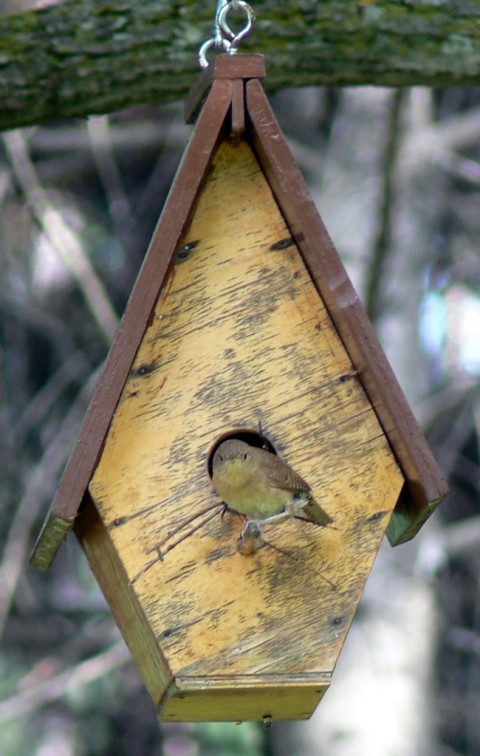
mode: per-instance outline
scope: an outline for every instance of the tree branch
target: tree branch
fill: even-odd
[[[184,97],[198,74],[197,50],[200,44],[211,35],[215,2],[199,3],[192,0],[145,0],[141,4],[130,0],[73,0],[0,18],[0,86],[3,94],[0,106],[0,128],[11,128],[28,124],[108,112],[139,103],[164,102]],[[269,88],[326,84],[425,85],[444,86],[477,84],[480,71],[480,7],[472,0],[424,0],[414,3],[409,0],[379,0],[374,3],[355,0],[311,0],[295,1],[259,0],[253,4],[259,18],[254,32],[242,49],[253,49],[268,54]]]

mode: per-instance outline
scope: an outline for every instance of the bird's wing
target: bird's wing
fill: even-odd
[[[294,492],[309,492],[310,488],[300,475],[294,471],[291,467],[278,457],[266,452],[262,458],[262,468],[268,480],[269,484],[275,487],[293,491]]]
[[[262,458],[262,468],[268,479],[269,485],[291,491],[294,494],[305,494],[305,503],[303,507],[303,513],[306,518],[325,526],[334,521],[316,501],[313,496],[310,487],[299,474],[294,471],[291,467],[280,459],[269,454],[265,454]]]

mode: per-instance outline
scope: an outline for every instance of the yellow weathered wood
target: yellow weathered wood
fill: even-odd
[[[252,151],[244,141],[225,141],[218,150],[166,286],[162,290],[110,428],[102,456],[89,488],[113,547],[122,563],[140,612],[131,620],[129,644],[141,668],[146,655],[135,647],[159,642],[152,652],[165,668],[164,679],[180,680],[157,702],[165,719],[192,718],[195,709],[206,719],[276,718],[311,714],[327,684],[404,480],[347,355],[307,271]],[[321,506],[334,518],[335,531],[295,520],[268,527],[265,537],[292,556],[287,557],[267,547],[247,558],[235,550],[242,521],[232,513],[216,518],[159,560],[155,549],[182,521],[216,501],[207,472],[208,453],[220,435],[237,428],[258,429],[259,423],[280,454],[308,482]],[[231,693],[225,696],[217,683],[223,677]],[[124,611],[115,607],[115,587],[109,586],[113,612]]]
[[[309,718],[330,684],[330,674],[320,681],[317,673],[312,681],[306,676],[277,676],[269,682],[262,679],[262,675],[217,679],[208,678],[208,686],[205,679],[178,678],[175,685],[160,710],[160,716],[171,721],[207,721],[212,719],[212,712],[217,712],[216,716],[221,720],[224,713],[228,714],[227,718],[239,721],[276,719],[274,720],[291,719],[299,720]]]
[[[125,574],[124,566],[92,501],[87,495],[82,505],[81,513],[74,523],[74,530],[81,542],[91,566],[109,604],[114,612],[117,623],[141,671],[146,686],[154,701],[159,701],[173,680],[167,665],[159,652],[158,646],[145,618],[144,612]]]

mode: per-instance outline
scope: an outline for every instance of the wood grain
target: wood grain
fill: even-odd
[[[188,718],[200,700],[203,718],[239,720],[245,711],[248,718],[299,716],[299,688],[302,716],[310,716],[329,680],[366,579],[404,481],[402,475],[350,359],[319,296],[267,182],[247,141],[231,139],[219,144],[189,227],[177,248],[175,263],[161,292],[125,386],[89,490],[133,592],[158,643],[166,666],[164,677],[177,680],[157,703],[164,719]],[[335,520],[336,531],[293,520],[267,529],[267,538],[291,556],[265,548],[250,558],[239,555],[235,546],[241,523],[236,515],[219,516],[159,560],[156,548],[179,523],[216,501],[207,471],[208,454],[219,436],[233,428],[256,428],[259,424],[280,453],[309,483],[317,500]],[[129,633],[132,650],[143,635],[144,623],[132,622]]]

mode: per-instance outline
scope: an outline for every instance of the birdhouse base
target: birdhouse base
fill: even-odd
[[[197,722],[210,721],[262,721],[266,723],[279,720],[301,720],[310,718],[330,683],[330,675],[325,675],[327,681],[301,679],[291,675],[263,676],[259,675],[225,679],[212,679],[178,678],[166,693],[158,708],[160,720]]]
[[[254,721],[301,720],[310,718],[331,682],[331,672],[308,674],[272,674],[217,676],[172,676],[160,648],[131,585],[125,578],[123,565],[90,497],[86,496],[79,516],[74,527],[76,535],[85,552],[95,576],[109,604],[116,621],[126,640],[162,721],[186,721],[191,722],[214,721]]]

